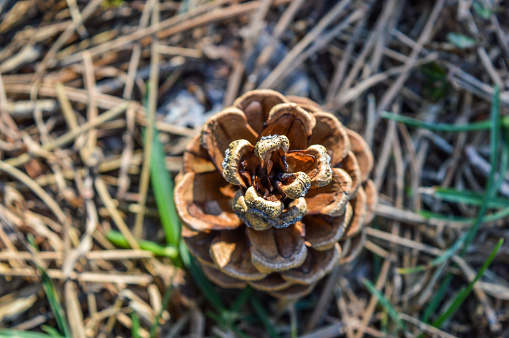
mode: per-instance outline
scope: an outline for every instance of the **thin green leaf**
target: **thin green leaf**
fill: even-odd
[[[250,337],[243,332],[237,328],[233,326],[230,327],[230,328],[236,335],[236,336],[244,338],[248,338]]]
[[[60,303],[57,291],[51,279],[46,272],[41,266],[37,266],[41,274],[42,280],[42,285],[48,300],[50,306],[55,318],[60,334],[66,337],[72,337],[69,325],[66,318],[65,313]]]
[[[466,35],[458,33],[451,32],[447,34],[447,38],[452,44],[461,49],[464,49],[474,47],[476,44],[476,40]]]
[[[0,337],[19,338],[49,338],[52,336],[43,333],[31,331],[24,331],[9,329],[0,329]]]
[[[59,331],[47,325],[43,325],[43,328],[47,328],[47,333],[51,336],[59,337],[63,335],[69,338],[71,332],[66,318],[65,313],[59,301],[58,293],[54,285],[52,280],[46,272],[45,269],[36,263],[36,266],[39,271],[41,275],[42,281],[42,286],[48,300],[48,302],[53,313],[59,329]],[[32,247],[35,251],[39,251],[35,238],[32,234],[28,234],[27,239],[28,242]]]
[[[433,192],[433,196],[441,200],[456,203],[463,203],[471,205],[475,205],[480,206],[484,202],[483,198],[483,194],[468,190],[460,190],[449,188],[435,187]],[[495,208],[505,207],[509,205],[509,199],[503,198],[494,197],[488,201],[488,207]]]
[[[221,313],[225,313],[226,309],[221,299],[210,282],[206,277],[200,268],[192,258],[187,248],[182,241],[179,246],[179,250],[181,259],[184,265],[188,270],[192,276],[195,282],[202,293],[213,306],[217,312]]]
[[[167,243],[177,248],[180,240],[180,223],[175,209],[173,195],[174,188],[172,180],[166,168],[164,149],[158,137],[157,129],[154,129],[154,137],[151,155],[151,181],[157,207],[166,239]]]
[[[379,291],[376,288],[369,280],[365,279],[363,279],[363,283],[372,295],[374,295],[377,299],[380,304],[387,310],[388,314],[393,320],[397,325],[400,328],[404,330],[405,326],[403,322],[399,317],[398,313],[396,310],[385,296]]]
[[[389,336],[388,332],[388,328],[389,320],[390,316],[388,315],[388,311],[384,308],[382,312],[380,321],[381,326],[381,330],[386,337]]]
[[[152,338],[157,336],[157,329],[159,328],[160,324],[160,320],[162,316],[163,312],[168,306],[169,305],[172,288],[172,283],[169,284],[171,285],[167,287],[164,293],[162,303],[161,309],[155,319],[150,331],[150,337]]]
[[[502,184],[505,180],[509,167],[509,127],[502,129],[506,132],[502,136],[502,149],[501,153],[502,153],[500,160],[500,168],[498,177],[495,183],[495,192],[499,191]],[[507,202],[506,206],[509,205]]]
[[[498,220],[503,219],[509,216],[509,207],[502,209],[489,215],[485,216],[484,221],[485,222],[493,222]]]
[[[292,308],[289,309],[290,319],[290,337],[293,338],[297,338],[298,334],[298,323],[297,315],[295,307],[295,303],[294,305],[293,303]]]
[[[450,272],[442,281],[439,287],[434,296],[426,307],[423,313],[422,320],[423,322],[427,323],[432,315],[436,310],[440,304],[446,293],[452,281],[453,276]]]
[[[29,233],[26,235],[27,241],[36,251],[39,251],[39,248],[36,242],[35,237],[32,233]]]
[[[248,285],[237,298],[233,304],[232,309],[224,311],[218,314],[211,313],[207,313],[208,315],[221,325],[233,331],[238,336],[247,337],[247,335],[235,327],[235,321],[240,318],[240,310],[245,303],[252,295],[253,289]]]
[[[468,232],[466,242],[460,254],[463,257],[470,245],[473,241],[482,223],[488,208],[488,202],[496,195],[497,187],[494,183],[495,175],[497,171],[500,154],[499,149],[499,138],[501,130],[500,106],[499,93],[499,89],[496,85],[494,92],[490,113],[491,126],[490,131],[490,159],[491,169],[489,174],[483,202],[475,222]]]
[[[445,263],[461,249],[466,239],[466,235],[463,235],[449,248],[441,255],[437,257],[427,264],[414,267],[406,268],[396,268],[397,273],[402,274],[410,274],[428,270],[434,267]]]
[[[176,248],[167,246],[167,248],[151,241],[145,240],[138,240],[137,242],[142,250],[150,251],[151,252],[158,256],[162,256],[172,258],[178,257],[178,252]],[[111,230],[106,234],[106,238],[113,244],[118,247],[127,249],[131,248],[126,238],[119,232]]]
[[[100,6],[102,9],[106,10],[114,8],[118,8],[121,7],[124,2],[124,0],[107,0],[103,2],[102,2]]]
[[[500,130],[503,122],[499,111],[500,106],[499,97],[499,90],[498,86],[495,86],[490,113],[490,155],[491,169],[488,178],[482,205],[473,225],[469,230],[463,247],[459,255],[463,256],[474,239],[480,226],[483,223],[488,206],[488,201],[495,196],[496,192],[494,181],[495,174],[498,166],[498,143]],[[449,273],[439,287],[439,292],[437,292],[425,308],[422,321],[427,323],[431,315],[435,311],[445,295],[445,292],[448,288],[452,280],[452,274]]]
[[[139,319],[136,313],[134,311],[130,313],[131,321],[132,322],[131,333],[132,337],[137,338],[141,338],[140,333],[139,335],[139,330],[141,327]]]
[[[439,214],[424,210],[420,210],[419,214],[427,219],[435,219],[446,220],[458,223],[473,224],[476,219],[474,218],[458,217],[446,215]],[[509,216],[509,207],[508,207],[487,215],[486,214],[483,220],[483,223],[494,222]]]
[[[472,6],[474,10],[477,15],[484,19],[488,19],[491,17],[492,13],[491,9],[484,4],[480,1],[475,1]]]
[[[151,160],[151,175],[152,185],[157,206],[165,236],[168,244],[173,245],[178,248],[180,259],[192,276],[195,282],[202,293],[217,311],[222,315],[227,311],[219,296],[210,282],[203,273],[201,269],[194,261],[191,257],[185,245],[180,239],[180,229],[181,225],[175,210],[173,195],[174,186],[165,164],[165,157],[162,145],[159,140],[156,128],[154,134],[153,146]]]
[[[403,123],[410,126],[440,132],[464,132],[473,131],[486,130],[490,129],[491,125],[491,121],[486,121],[478,122],[467,124],[460,124],[456,125],[441,123],[433,123],[421,121],[417,119],[405,116],[395,114],[387,112],[382,112],[380,117],[387,119],[392,120]],[[505,127],[509,127],[509,116],[504,116],[501,120],[502,125]]]
[[[235,335],[240,337],[247,338],[249,337],[243,332],[235,327],[231,321],[227,318],[229,316],[225,316],[225,313],[219,314],[214,313],[210,311],[207,311],[207,315],[217,323],[224,328],[229,330],[235,333]]]
[[[239,312],[242,307],[248,299],[252,296],[253,290],[250,286],[245,287],[242,292],[235,301],[230,311],[235,313]]]
[[[453,222],[463,223],[467,224],[472,223],[476,220],[474,218],[462,217],[440,214],[436,213],[426,210],[419,210],[418,213],[419,214],[426,219],[432,219],[445,220]]]
[[[59,331],[55,328],[48,325],[42,325],[41,328],[43,331],[47,333],[50,337],[55,338],[60,338],[62,337]]]
[[[448,320],[458,309],[460,307],[471,292],[476,282],[480,280],[486,270],[494,259],[496,255],[501,247],[504,241],[503,239],[500,239],[488,258],[484,263],[481,268],[477,273],[474,279],[468,284],[466,288],[462,289],[444,313],[439,316],[432,324],[435,327],[440,328],[446,320]]]
[[[251,303],[254,310],[257,316],[266,330],[266,331],[270,337],[275,338],[279,337],[274,327],[270,321],[268,316],[265,310],[256,297],[252,297],[251,299]]]

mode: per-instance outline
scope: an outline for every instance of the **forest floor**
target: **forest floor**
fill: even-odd
[[[148,336],[183,337],[214,336],[288,337],[483,336],[509,337],[509,245],[509,187],[509,2],[498,0],[403,1],[399,0],[261,0],[249,1],[227,0],[138,1],[106,0],[0,0],[0,328],[0,334],[24,337],[73,336],[77,337]],[[176,246],[177,239],[169,235],[179,224],[161,225],[151,182],[169,181],[181,168],[183,150],[205,120],[244,92],[256,88],[272,88],[284,94],[309,97],[365,137],[376,158],[372,177],[381,194],[376,218],[368,230],[364,251],[350,269],[338,269],[321,281],[312,293],[296,302],[282,302],[255,290],[228,290],[209,286],[199,271]],[[161,143],[143,140],[143,131],[155,131]],[[172,175],[157,177],[157,163],[162,164]],[[170,209],[172,194],[166,192]]]

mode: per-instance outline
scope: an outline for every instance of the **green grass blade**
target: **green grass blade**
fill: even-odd
[[[500,187],[504,181],[506,175],[504,174],[508,172],[509,164],[509,127],[507,127],[506,129],[505,127],[505,132],[502,136],[502,148],[503,146],[502,154],[500,162],[500,166],[499,175],[495,183],[495,191],[499,191]]]
[[[400,328],[404,330],[405,326],[403,322],[399,317],[398,313],[396,310],[385,296],[379,291],[376,288],[369,280],[365,279],[363,279],[363,283],[372,295],[374,295],[377,299],[380,304],[387,310],[388,314],[397,325]]]
[[[475,220],[475,218],[464,217],[460,217],[451,215],[447,215],[435,213],[427,210],[419,210],[418,213],[420,215],[426,219],[433,219],[444,220],[454,222],[459,222],[468,224],[469,223],[473,223]]]
[[[449,248],[441,255],[437,257],[427,264],[414,267],[406,268],[396,268],[396,272],[400,274],[410,274],[425,271],[430,269],[434,267],[445,263],[461,249],[466,239],[466,235],[463,235]]]
[[[163,147],[158,137],[157,129],[154,129],[154,137],[151,155],[151,182],[159,214],[167,243],[177,248],[180,240],[180,223],[175,209],[173,195],[174,188],[172,180],[166,168],[165,159]]]
[[[165,247],[158,244],[154,242],[146,240],[138,240],[138,242],[140,249],[152,252],[153,253],[158,256],[163,256],[171,258],[175,258],[178,257],[178,250],[173,247]],[[126,238],[118,231],[111,230],[106,234],[106,238],[113,244],[118,247],[127,249],[131,248]]]
[[[387,119],[392,120],[403,123],[409,126],[440,132],[464,132],[473,131],[486,130],[490,129],[491,125],[491,121],[485,121],[466,124],[459,125],[455,125],[442,123],[433,123],[421,121],[417,119],[387,112],[382,112],[380,117]],[[506,127],[509,126],[509,116],[505,116],[501,121],[502,125]]]
[[[159,328],[160,324],[160,320],[162,316],[163,312],[168,307],[170,300],[171,292],[173,288],[172,289],[172,285],[173,281],[166,289],[163,297],[161,309],[155,319],[150,331],[150,337],[152,338],[157,336],[157,329]]]
[[[462,203],[479,206],[483,204],[483,194],[468,190],[460,190],[449,188],[435,187],[434,189],[433,196],[441,200],[456,203]],[[503,198],[494,197],[488,201],[488,207],[492,208],[496,208],[507,207],[509,204],[509,199]]]
[[[220,313],[220,317],[227,311],[219,296],[210,282],[203,273],[200,267],[195,263],[185,245],[180,239],[180,223],[175,209],[173,195],[174,186],[165,164],[165,157],[162,145],[159,140],[157,130],[155,130],[154,136],[151,160],[151,180],[157,207],[161,220],[167,243],[178,248],[180,259],[192,276],[195,282],[202,293],[212,305],[216,311]]]
[[[252,297],[251,300],[251,304],[254,311],[257,316],[266,330],[267,334],[272,338],[276,338],[279,337],[279,336],[271,322],[270,324],[269,318],[265,310],[256,297]]]
[[[72,337],[69,325],[66,318],[65,313],[58,299],[59,299],[57,291],[51,279],[48,275],[45,270],[38,266],[42,279],[42,286],[44,290],[48,300],[50,306],[55,318],[60,334],[66,337]]]
[[[498,167],[498,161],[500,156],[499,149],[499,139],[501,128],[499,93],[499,89],[496,85],[494,92],[490,114],[491,125],[490,134],[490,155],[491,169],[489,174],[483,202],[475,222],[468,232],[466,242],[460,254],[463,257],[470,245],[473,241],[482,223],[488,208],[488,201],[492,199],[496,195],[497,189],[496,185],[494,184],[494,180]]]
[[[233,331],[240,336],[246,336],[243,332],[235,328],[234,324],[236,320],[240,318],[240,311],[242,307],[251,296],[252,296],[253,290],[250,286],[246,286],[241,293],[237,298],[233,304],[232,308],[223,312],[218,315],[213,314],[209,312],[209,316],[214,319],[223,326],[228,328]]]
[[[472,5],[472,7],[477,15],[484,19],[488,19],[491,17],[492,13],[491,9],[480,1],[474,1]]]
[[[236,313],[240,310],[247,300],[252,296],[253,290],[250,286],[247,286],[238,297],[234,303],[230,311]]]
[[[495,174],[497,170],[499,153],[498,150],[500,130],[502,125],[502,121],[499,110],[500,106],[499,97],[499,89],[496,85],[492,99],[492,103],[490,113],[490,155],[491,169],[488,178],[482,205],[472,226],[467,233],[464,245],[459,255],[463,256],[474,239],[483,221],[488,208],[488,201],[494,197],[496,193],[496,187],[494,183]],[[452,280],[452,275],[450,272],[439,286],[439,290],[425,308],[422,321],[427,323],[431,315],[436,309],[441,302]]]
[[[430,301],[423,312],[422,321],[426,323],[428,322],[431,316],[436,310],[440,304],[446,293],[454,276],[450,272],[442,281],[439,287],[434,296]]]
[[[249,336],[247,335],[239,329],[233,326],[228,327],[234,332],[237,337],[245,338],[249,338]]]
[[[469,36],[462,34],[453,32],[449,32],[446,37],[452,44],[461,49],[470,48],[474,47],[476,44],[476,40],[472,38]]]
[[[295,307],[295,304],[293,304],[291,308],[290,310],[289,308],[290,322],[290,337],[293,338],[297,338],[298,336],[298,322],[297,315]]]
[[[224,328],[231,331],[231,332],[235,333],[235,336],[244,338],[248,338],[250,336],[248,336],[243,332],[235,327],[232,322],[230,322],[224,313],[219,315],[210,311],[207,311],[207,316],[208,316]]]
[[[19,338],[49,338],[52,336],[43,333],[31,331],[23,331],[11,329],[0,329],[0,337]]]
[[[130,315],[132,324],[131,331],[131,336],[134,338],[141,338],[140,333],[139,335],[139,330],[141,327],[139,319],[137,314],[134,311],[130,313]]]
[[[428,219],[432,218],[436,219],[445,220],[456,222],[461,222],[467,224],[474,223],[476,219],[474,218],[458,217],[446,215],[439,214],[424,210],[419,211],[419,213],[422,216]],[[494,222],[509,216],[509,207],[500,210],[487,215],[486,214],[483,220],[483,224],[489,222]]]
[[[452,303],[443,314],[438,317],[432,324],[435,327],[440,328],[446,320],[448,320],[458,309],[463,303],[467,297],[471,292],[476,282],[480,280],[486,270],[494,259],[496,255],[501,247],[504,241],[503,239],[500,239],[488,258],[484,263],[481,268],[478,272],[475,277],[467,286],[467,287],[460,291]]]
[[[42,286],[48,300],[51,310],[54,315],[59,331],[58,331],[51,327],[46,325],[48,329],[48,333],[53,336],[58,336],[63,335],[66,337],[71,337],[71,332],[63,308],[59,301],[58,293],[51,279],[43,267],[35,263],[37,268],[41,274]],[[40,251],[35,241],[35,237],[31,234],[26,238],[31,247],[32,246],[35,251]]]
[[[61,338],[62,336],[60,334],[59,330],[51,326],[47,325],[42,325],[41,328],[43,331],[47,333],[50,337],[55,338]]]
[[[507,207],[491,214],[486,216],[484,219],[485,222],[491,222],[506,218],[507,217],[509,216],[509,207]]]
[[[221,299],[215,290],[211,283],[206,277],[200,268],[192,258],[187,248],[182,241],[179,246],[179,250],[181,259],[184,265],[188,270],[192,276],[195,282],[202,293],[213,306],[217,312],[218,312],[222,315],[227,311]]]

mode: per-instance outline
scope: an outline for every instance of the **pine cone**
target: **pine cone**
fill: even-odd
[[[272,90],[256,90],[247,93],[235,101],[233,105],[214,115],[206,122],[200,134],[192,139],[184,156],[183,171],[178,175],[175,191],[175,203],[184,227],[182,234],[190,252],[200,261],[208,278],[220,286],[228,288],[250,285],[278,297],[300,297],[311,291],[315,284],[338,264],[344,264],[356,257],[362,248],[365,239],[364,224],[371,221],[377,200],[377,194],[372,181],[367,178],[373,166],[373,156],[367,144],[357,133],[346,128],[331,114],[323,112],[317,104],[305,98],[284,96]]]

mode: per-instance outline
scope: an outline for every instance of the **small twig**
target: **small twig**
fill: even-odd
[[[278,43],[280,38],[283,33],[287,28],[294,18],[297,12],[306,0],[296,0],[292,1],[283,14],[274,28],[273,34],[271,37],[271,42],[266,45],[258,56],[254,70],[246,80],[243,92],[254,89],[256,81],[258,80],[260,69],[261,71],[262,66],[266,64],[272,55]]]
[[[184,14],[178,15],[147,28],[138,30],[133,33],[122,36],[116,39],[88,49],[89,53],[93,56],[99,55],[109,51],[125,48],[131,43],[149,36],[158,32],[158,37],[162,39],[193,28],[229,18],[236,17],[240,15],[246,14],[257,9],[260,4],[259,1],[252,1],[247,3],[232,5],[225,9],[218,11],[211,10],[230,1],[225,0],[223,1],[216,1],[200,6],[195,9]],[[62,65],[66,66],[79,61],[79,55],[72,55],[61,61]]]
[[[488,176],[491,170],[491,164],[476,151],[474,147],[470,146],[465,146],[465,154],[467,155],[468,161],[484,175],[484,178]],[[500,186],[500,193],[506,196],[509,196],[509,183],[505,180],[509,180],[509,173],[506,172],[505,179]],[[498,177],[498,173],[497,175],[494,177]]]
[[[410,75],[410,71],[413,67],[421,50],[423,45],[431,38],[431,34],[437,20],[445,3],[445,0],[437,0],[425,26],[418,39],[416,44],[411,53],[407,62],[405,63],[403,71],[396,81],[391,85],[382,98],[377,110],[378,115],[387,109]]]
[[[80,20],[75,21],[68,25],[64,31],[59,37],[52,45],[50,49],[46,54],[44,58],[38,66],[36,70],[35,76],[33,80],[34,84],[37,84],[44,73],[49,62],[53,59],[55,55],[60,49],[68,40],[72,35],[77,28],[89,17],[104,0],[93,0],[86,6],[81,14]]]
[[[400,312],[399,317],[403,320],[409,323],[417,326],[420,330],[429,334],[435,336],[446,338],[454,338],[455,336],[449,334],[441,330],[423,322],[415,318],[404,313]]]
[[[53,213],[58,219],[61,224],[64,225],[69,222],[68,218],[62,210],[57,202],[43,189],[31,178],[27,175],[18,169],[4,161],[0,161],[0,170],[12,176],[24,184],[40,198],[50,209]]]
[[[233,69],[229,78],[223,102],[224,106],[228,106],[232,104],[235,98],[237,97],[240,86],[241,79],[245,69],[245,64],[247,60],[252,54],[256,45],[256,42],[263,27],[263,20],[274,0],[261,0],[261,4],[256,13],[251,19],[249,26],[249,36],[244,41],[243,48],[244,52],[241,59],[234,62]]]
[[[45,272],[47,272],[50,278],[55,279],[64,280],[68,279],[81,282],[98,283],[111,283],[123,285],[128,284],[132,284],[140,286],[146,286],[152,282],[153,278],[151,275],[139,273],[134,274],[128,273],[95,272],[85,272],[77,273],[73,272],[69,277],[62,274],[61,270],[49,269]],[[31,278],[38,278],[37,271],[31,268],[13,269],[7,269],[4,267],[0,267],[0,276],[15,276]]]
[[[371,50],[378,37],[390,16],[393,12],[395,7],[397,4],[397,0],[391,0],[386,2],[385,2],[380,16],[377,20],[376,25],[368,40],[364,45],[362,50],[359,56],[357,57],[355,62],[349,73],[335,97],[337,101],[340,98],[346,90],[350,88],[355,78],[363,65],[368,54]]]
[[[122,217],[117,209],[113,200],[110,195],[104,182],[99,176],[95,180],[95,186],[100,198],[113,219],[115,223],[128,242],[132,249],[139,249],[139,246],[135,238],[127,226]]]
[[[369,323],[372,317],[373,312],[378,302],[378,300],[375,295],[372,295],[369,302],[367,306],[363,312],[361,323],[355,336],[355,338],[359,338],[363,336],[365,332],[365,328]],[[390,265],[391,267],[391,261],[387,258],[383,263],[375,286],[378,291],[382,289],[385,283],[388,276]]]
[[[71,16],[77,31],[81,38],[85,38],[88,34],[83,24],[83,20],[80,13],[78,5],[76,0],[66,0]]]
[[[141,54],[141,44],[137,40],[135,44],[134,44],[132,53],[128,68],[127,77],[125,84],[123,95],[123,99],[131,99],[135,80],[135,76],[137,72]],[[149,22],[149,20],[151,9],[154,3],[154,0],[146,1],[138,26],[138,30],[146,28]]]
[[[327,281],[322,291],[318,302],[315,308],[306,325],[305,332],[309,332],[314,329],[324,314],[327,307],[330,303],[334,294],[333,292],[338,280],[343,272],[343,267],[335,267],[327,278]]]
[[[278,65],[264,80],[260,85],[260,88],[272,88],[278,84],[281,79],[281,75],[285,73],[289,67],[293,64],[293,62],[326,28],[329,25],[342,14],[346,7],[350,4],[351,0],[342,0],[336,4],[304,38],[298,42]]]
[[[94,70],[93,63],[91,56],[86,52],[83,53],[84,79],[85,88],[89,94],[89,100],[87,108],[87,121],[93,123],[98,116],[98,112],[95,95],[96,95],[96,90]],[[87,160],[97,146],[97,130],[93,127],[88,133],[87,141],[84,152],[82,155],[83,160],[87,163]]]
[[[44,150],[49,151],[73,141],[74,139],[78,137],[83,133],[88,131],[96,126],[101,124],[114,118],[125,111],[131,103],[126,101],[125,103],[102,114],[96,119],[94,121],[88,122],[76,128],[69,131],[65,134],[61,136],[47,144],[42,147]],[[15,167],[23,165],[31,159],[31,154],[25,153],[15,158],[11,158],[5,161],[5,163]]]
[[[346,73],[347,67],[356,44],[359,40],[360,35],[365,27],[369,15],[365,15],[365,17],[357,23],[355,27],[352,35],[348,42],[346,47],[342,58],[338,60],[327,94],[326,98],[326,102],[332,101],[339,88],[342,81]]]

